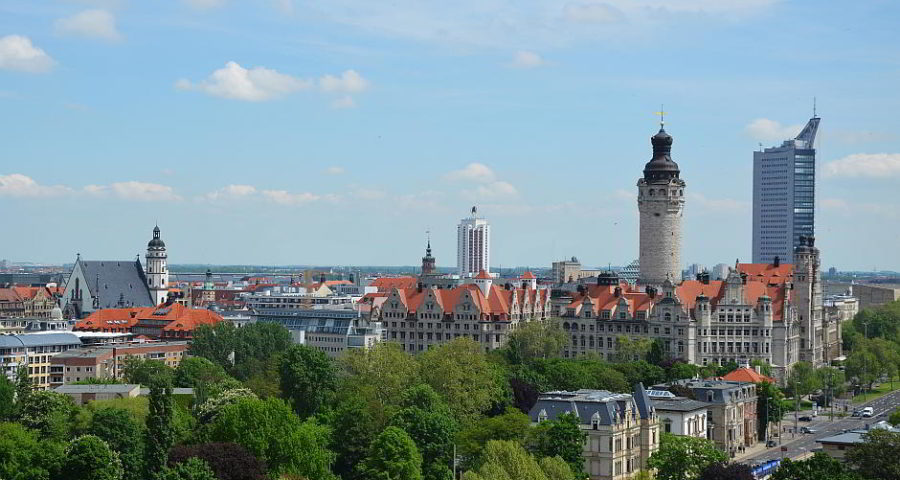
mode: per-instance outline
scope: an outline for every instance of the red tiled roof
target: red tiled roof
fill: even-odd
[[[776,383],[774,379],[755,371],[755,369],[746,367],[741,367],[730,372],[723,377],[723,380],[730,381],[737,381],[757,383],[763,382]]]
[[[479,279],[491,279],[494,278],[490,276],[485,270],[481,270],[479,274],[474,278]]]
[[[793,264],[780,264],[777,268],[773,264],[751,263],[739,263],[737,266],[739,271],[746,274],[748,281],[760,282],[772,284],[781,284],[791,280],[793,271]]]
[[[434,301],[444,314],[451,314],[462,299],[467,296],[471,298],[480,314],[497,316],[502,319],[508,318],[509,314],[514,310],[514,305],[521,307],[530,295],[528,302],[533,304],[535,299],[539,300],[542,304],[547,302],[549,292],[545,290],[537,291],[529,289],[506,289],[500,286],[492,285],[488,292],[488,296],[485,296],[479,287],[473,284],[465,284],[457,287],[448,289],[426,288],[394,289],[390,295],[396,294],[398,299],[402,302],[410,314],[414,314],[427,298],[433,295]]]
[[[521,278],[524,279],[536,279],[536,276],[530,271],[526,271],[526,272],[522,274]]]
[[[170,322],[161,329],[165,331],[192,331],[196,326],[217,323],[223,320],[219,314],[205,309],[188,308],[180,304],[175,303],[170,305],[161,305],[157,307],[142,307],[103,309],[94,312],[86,318],[76,323],[74,330],[128,332],[143,320],[152,321],[164,320]]]

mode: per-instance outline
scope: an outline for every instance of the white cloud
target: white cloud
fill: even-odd
[[[347,70],[339,76],[325,75],[316,80],[294,76],[263,67],[246,68],[233,61],[229,61],[223,68],[216,70],[206,79],[196,83],[186,79],[179,79],[174,86],[180,90],[195,90],[215,96],[246,101],[262,101],[276,99],[298,91],[309,90],[315,87],[326,93],[358,93],[367,89],[369,84],[360,74],[353,70]],[[348,108],[355,105],[352,98],[346,95],[334,101],[333,106],[337,108]]]
[[[356,104],[353,98],[348,95],[346,95],[336,99],[332,103],[332,107],[337,109],[341,109],[354,108]]]
[[[103,185],[89,185],[83,188],[85,192],[97,196],[105,196],[110,195],[116,198],[127,200],[140,201],[180,201],[181,197],[175,193],[173,188],[169,186],[159,184],[135,181],[127,181],[113,183],[107,186]]]
[[[598,24],[615,23],[623,20],[624,16],[622,11],[607,3],[597,2],[581,2],[577,3],[567,3],[563,9],[563,15],[568,21],[580,23],[593,23]]]
[[[445,178],[452,181],[469,181],[483,183],[492,182],[495,178],[495,173],[486,165],[479,163],[471,163],[462,169],[451,172],[446,175]]]
[[[363,78],[359,73],[354,70],[346,70],[340,76],[326,75],[322,76],[319,80],[319,85],[322,90],[326,92],[347,93],[358,93],[368,89],[368,81]]]
[[[473,196],[478,199],[504,197],[514,196],[518,194],[517,189],[510,183],[503,181],[493,181],[479,186],[472,192],[466,192],[468,196]]]
[[[0,69],[14,70],[32,73],[41,73],[46,72],[52,69],[56,62],[43,50],[33,45],[31,41],[28,37],[17,35],[8,35],[0,38]]]
[[[273,0],[274,4],[274,7],[282,13],[288,15],[294,14],[294,4],[292,0]]]
[[[205,198],[211,201],[245,198],[253,196],[257,193],[257,189],[253,185],[233,184],[232,185],[228,185],[216,191],[208,193]]]
[[[545,65],[545,62],[539,54],[529,51],[519,51],[514,54],[513,60],[510,65],[517,68],[536,68]]]
[[[225,0],[183,0],[184,3],[191,7],[198,9],[209,9],[221,7],[225,4]]]
[[[832,177],[856,177],[887,178],[900,177],[900,154],[889,154],[885,153],[875,154],[864,154],[853,154],[825,164],[824,169],[825,176]]]
[[[91,38],[96,38],[113,41],[120,40],[122,36],[116,27],[116,23],[114,15],[107,10],[99,9],[91,9],[80,12],[70,17],[60,19],[55,22],[55,28],[58,34],[79,36]]]
[[[277,98],[295,92],[311,88],[312,84],[309,80],[296,77],[262,67],[245,68],[233,61],[228,61],[224,67],[215,71],[205,80],[198,83],[193,83],[185,79],[179,80],[176,84],[176,88],[183,90],[196,90],[212,95],[232,99],[248,101],[262,101]]]
[[[302,205],[319,200],[321,197],[312,193],[306,192],[296,193],[292,193],[285,190],[265,190],[261,192],[265,198],[275,203],[283,205],[292,206]]]
[[[345,169],[343,167],[337,166],[330,166],[330,167],[325,168],[324,173],[330,175],[340,175],[345,173]]]
[[[53,197],[73,192],[70,188],[61,185],[47,186],[38,184],[34,179],[22,174],[12,174],[8,175],[0,175],[0,195],[4,196],[21,197]]]
[[[755,140],[769,142],[778,142],[796,137],[802,129],[804,125],[791,125],[785,126],[776,121],[763,118],[753,120],[753,121],[745,127],[745,133]]]

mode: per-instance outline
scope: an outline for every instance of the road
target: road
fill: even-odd
[[[821,446],[816,440],[849,430],[865,428],[865,424],[872,424],[882,420],[887,420],[888,416],[900,405],[900,390],[896,390],[875,400],[849,407],[851,412],[855,408],[872,407],[874,411],[874,416],[869,418],[847,417],[835,417],[833,421],[829,419],[828,410],[820,411],[819,416],[814,418],[812,422],[798,422],[799,427],[807,426],[816,430],[816,434],[802,434],[780,433],[782,444],[749,458],[742,459],[741,462],[750,464],[758,462],[783,458],[794,458],[808,453],[812,450]],[[783,417],[782,426],[789,427],[794,427],[794,416],[792,412]],[[780,446],[787,447],[787,451],[781,452]],[[804,412],[797,415],[801,416],[809,412]],[[773,426],[772,431],[777,427]],[[838,410],[836,405],[835,412]]]

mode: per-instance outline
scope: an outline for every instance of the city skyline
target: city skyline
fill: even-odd
[[[21,216],[16,232],[0,240],[2,257],[17,261],[72,262],[77,252],[87,259],[131,258],[140,253],[154,221],[160,223],[172,263],[417,265],[429,230],[438,267],[454,265],[456,223],[474,203],[492,223],[492,265],[545,265],[575,255],[586,265],[627,264],[638,256],[638,219],[634,183],[651,155],[649,138],[658,129],[653,113],[664,101],[668,132],[676,139],[673,156],[690,182],[684,217],[681,266],[751,260],[752,151],[794,137],[812,112],[812,95],[817,96],[822,125],[817,146],[816,236],[824,267],[900,270],[900,251],[878,247],[900,236],[900,205],[891,191],[900,176],[896,96],[886,95],[898,81],[895,19],[899,6],[863,1],[850,10],[809,2],[640,2],[641,9],[624,2],[554,4],[536,1],[515,9],[502,2],[483,11],[466,2],[450,15],[440,6],[408,5],[404,16],[382,15],[377,6],[347,1],[313,11],[298,2],[171,2],[152,8],[136,2],[52,2],[36,5],[0,0],[0,104],[7,113],[0,124],[0,206]],[[480,13],[474,23],[461,12]]]

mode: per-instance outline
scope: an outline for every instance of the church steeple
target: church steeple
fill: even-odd
[[[427,240],[426,255],[422,259],[422,264],[421,273],[424,275],[430,275],[435,273],[436,267],[436,261],[432,254],[430,242],[430,233],[427,233],[428,236]]]
[[[168,284],[169,274],[167,266],[167,255],[165,243],[162,240],[158,224],[153,230],[153,234],[152,239],[148,242],[148,246],[146,256],[146,274],[149,289],[155,305],[158,305],[166,300],[168,293]]]

